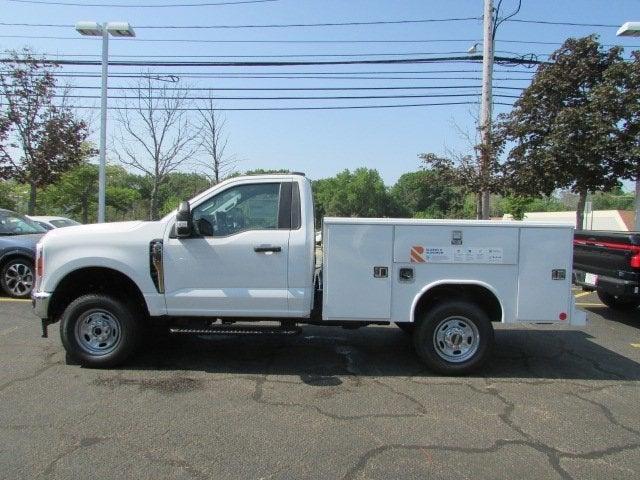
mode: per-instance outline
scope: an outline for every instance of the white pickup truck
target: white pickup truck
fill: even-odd
[[[70,357],[88,367],[109,367],[122,363],[133,353],[148,327],[159,326],[174,333],[209,335],[295,334],[300,323],[350,328],[394,323],[413,336],[416,352],[432,370],[445,374],[462,374],[482,366],[493,346],[493,323],[552,323],[584,325],[585,313],[575,309],[571,287],[573,227],[514,222],[389,219],[324,218],[322,268],[316,270],[314,216],[311,182],[301,174],[236,177],[214,186],[160,220],[100,224],[52,230],[38,243],[33,304],[36,315],[42,319],[44,337],[49,324],[60,321],[62,342]],[[276,328],[258,323],[265,320],[276,321]]]

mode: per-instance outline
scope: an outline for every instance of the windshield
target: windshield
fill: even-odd
[[[80,223],[70,219],[54,219],[49,222],[55,227],[58,228],[73,226],[81,225]]]
[[[44,233],[47,231],[36,223],[36,222],[16,213],[5,211],[0,211],[0,235],[12,235],[31,234]]]

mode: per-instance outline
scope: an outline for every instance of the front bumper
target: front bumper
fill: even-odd
[[[48,310],[49,304],[52,294],[45,292],[32,292],[32,305],[34,313],[38,318],[43,319],[48,319]]]

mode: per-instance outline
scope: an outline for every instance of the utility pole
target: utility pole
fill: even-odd
[[[481,192],[481,219],[490,219],[490,192],[485,184],[489,181],[492,151],[491,146],[492,108],[492,85],[494,54],[494,21],[493,0],[484,0],[483,31],[483,72],[482,91],[480,123],[481,135],[481,144],[480,173],[485,186]]]

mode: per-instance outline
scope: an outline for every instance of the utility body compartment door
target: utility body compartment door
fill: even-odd
[[[569,322],[572,311],[571,299],[572,251],[573,230],[569,228],[542,228],[526,227],[520,229],[519,270],[518,283],[517,316],[518,322]],[[561,279],[563,271],[565,277]]]
[[[370,225],[366,224],[350,225],[325,223],[323,238],[324,247],[323,294],[323,320],[388,320],[391,315],[391,288],[393,237],[394,225]]]

